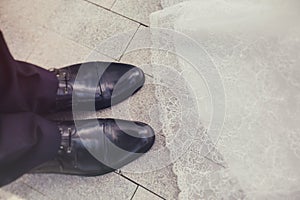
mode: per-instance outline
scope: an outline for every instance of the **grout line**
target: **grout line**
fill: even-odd
[[[92,47],[87,45],[83,43],[80,43],[72,38],[71,38],[60,33],[55,30],[52,29],[47,27],[43,27],[47,30],[58,35],[63,38],[77,44],[78,45],[87,48],[100,54],[110,58],[115,61],[120,61],[123,55],[126,51],[130,43],[133,39],[140,27],[141,26],[143,25],[139,24],[134,33],[131,37],[122,54],[119,58],[115,58],[111,56],[97,50],[97,47]],[[102,42],[108,39],[109,38],[105,39]],[[83,0],[85,1],[87,0]]]
[[[165,198],[154,192],[142,185],[133,180],[128,177],[127,177],[121,173],[120,169],[119,171],[115,172],[117,171],[113,172],[115,173],[126,179],[131,182],[146,190],[151,193],[161,198],[162,199],[166,200]]]
[[[19,181],[21,182],[28,187],[34,191],[42,195],[42,196],[49,197],[47,195],[41,192],[32,186],[23,181]]]
[[[147,28],[151,27],[149,26],[144,24],[140,24],[140,25],[145,27]]]
[[[112,10],[97,4],[88,0],[82,0],[85,1],[96,6],[111,12],[127,19],[137,23],[144,26],[149,27],[149,26],[145,24],[134,19],[128,17]]]
[[[92,47],[87,45],[83,43],[79,43],[79,42],[69,37],[67,37],[67,36],[55,31],[56,30],[50,29],[47,27],[45,27],[48,31],[56,34],[64,39],[74,43],[79,46],[86,48],[92,51],[92,52],[94,51],[102,55],[112,59],[114,61],[118,61],[118,58],[115,58],[111,56],[106,54],[99,51],[98,51],[96,47]],[[104,41],[106,40],[105,38]]]
[[[42,30],[41,38],[40,36],[36,42],[34,42],[33,47],[29,54],[25,59],[25,60],[27,63],[29,59],[33,53],[36,49],[41,40],[44,39],[45,35],[46,37],[47,32],[45,31],[49,30],[45,28],[39,24],[35,25],[38,27],[36,28],[41,28]]]
[[[134,197],[139,187],[139,186],[138,184],[130,200],[132,200]]]
[[[114,6],[116,4],[117,0],[114,0],[114,1],[111,6],[110,9],[111,10]]]
[[[129,46],[133,40],[141,25],[139,25],[135,32],[129,41],[124,50],[122,54],[119,58],[118,61],[120,61],[126,52]]]
[[[154,76],[147,73],[143,73],[146,75],[150,77],[150,78],[154,78]]]

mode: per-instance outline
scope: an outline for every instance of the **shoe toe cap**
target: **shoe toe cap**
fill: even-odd
[[[139,138],[139,142],[138,140],[139,145],[138,145],[140,148],[136,150],[136,153],[145,153],[150,150],[153,145],[155,141],[155,135],[154,131],[151,126],[148,125],[140,122],[135,122],[138,128],[136,131],[136,135],[135,137]]]
[[[153,145],[155,140],[155,134],[153,129],[148,125],[142,122],[128,121],[116,119],[108,119],[105,128],[105,133],[108,138],[116,147],[121,149],[129,153],[144,153],[148,151]]]
[[[141,69],[136,67],[132,67],[132,68],[120,75],[116,81],[113,88],[112,95],[114,97],[126,95],[124,96],[130,96],[134,94],[138,89],[142,87],[145,81],[145,78],[144,73]]]

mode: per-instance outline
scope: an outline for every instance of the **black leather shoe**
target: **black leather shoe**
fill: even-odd
[[[84,120],[76,121],[76,128],[73,121],[60,122],[58,126],[62,136],[61,146],[55,159],[45,163],[31,171],[31,173],[54,173],[75,175],[92,176],[101,175],[115,170],[129,163],[145,153],[152,147],[155,137],[153,129],[149,126],[143,123],[111,119],[97,119],[93,120]]]
[[[57,94],[56,107],[52,112],[65,111],[71,111],[72,107],[78,110],[97,110],[109,107],[118,103],[124,100],[132,95],[142,87],[145,81],[145,77],[142,70],[132,65],[118,63],[100,62],[89,62],[87,63],[78,64],[58,69],[54,69],[52,70],[56,75],[59,81],[59,86]]]

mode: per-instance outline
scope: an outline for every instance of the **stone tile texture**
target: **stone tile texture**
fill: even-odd
[[[163,199],[150,192],[140,187],[139,187],[134,196],[132,199],[133,200],[161,200]]]
[[[129,18],[137,21],[142,23],[146,25],[149,25],[149,16],[151,13],[161,9],[160,2],[160,0],[152,0],[151,2],[147,0],[116,0],[116,2],[112,8],[112,10],[125,16]]]
[[[87,47],[92,48],[96,48],[101,45],[100,53],[108,54],[112,51],[124,51],[134,33],[127,35],[125,39],[118,43],[116,43],[112,46],[107,46],[104,48],[101,46],[103,41],[109,38],[116,34],[120,34],[124,32],[135,30],[138,28],[139,24],[107,10],[85,1],[80,0],[76,0],[72,1],[63,0],[58,8],[54,12],[51,17],[51,19],[46,26],[50,29],[67,38]]]
[[[53,175],[27,175],[22,178],[22,181],[44,194],[51,199],[65,199],[66,197],[70,199],[78,200],[82,199],[95,200],[101,199],[105,200],[109,200],[113,199],[117,200],[121,199],[128,200],[132,197],[136,188],[135,184],[127,180],[116,174],[112,173],[98,177],[81,177],[75,176]]]

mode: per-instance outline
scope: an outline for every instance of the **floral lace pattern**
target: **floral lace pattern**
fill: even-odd
[[[226,114],[222,131],[216,147],[222,156],[215,156],[225,159],[226,165],[220,160],[221,165],[227,167],[221,169],[213,168],[196,153],[197,146],[188,151],[174,163],[173,169],[178,177],[178,184],[181,191],[179,199],[279,199],[286,198],[295,199],[299,198],[300,173],[299,169],[300,163],[299,117],[300,111],[300,27],[296,25],[300,17],[297,9],[299,2],[292,0],[285,1],[277,0],[272,2],[224,0],[200,1],[184,1],[167,0],[162,3],[163,7],[171,6],[151,15],[151,25],[170,28],[184,33],[195,40],[206,49],[218,69],[222,79],[226,95]],[[200,137],[197,141],[203,145],[205,137]],[[213,145],[217,141],[210,141],[211,137],[206,137]],[[198,131],[203,134],[205,129]],[[182,47],[174,45],[177,49]]]

